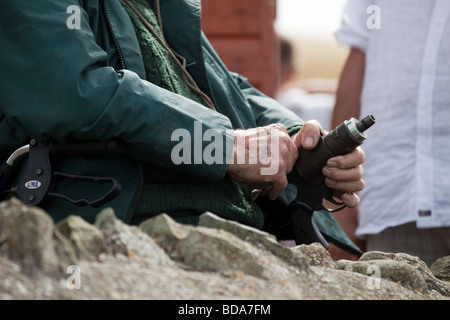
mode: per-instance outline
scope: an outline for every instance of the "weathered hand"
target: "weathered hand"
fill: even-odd
[[[228,174],[237,180],[249,183],[252,188],[266,190],[270,199],[275,200],[287,186],[287,176],[292,170],[298,156],[298,147],[302,146],[305,149],[312,149],[316,147],[320,137],[320,132],[324,132],[319,122],[315,120],[304,122],[302,129],[290,138],[285,128],[282,124],[277,124],[245,130],[235,130],[235,143],[233,151],[233,160],[228,169]],[[356,207],[359,203],[359,197],[355,192],[361,191],[364,187],[362,162],[364,162],[364,152],[360,146],[350,153],[342,156],[330,158],[323,169],[323,173],[326,177],[325,182],[333,191],[335,196],[343,201],[348,208]]]
[[[233,151],[233,160],[228,169],[228,174],[237,180],[241,181],[248,182],[252,188],[266,190],[270,199],[275,200],[283,191],[287,185],[287,174],[292,170],[298,155],[297,147],[294,142],[288,134],[285,127],[280,124],[274,124],[263,127],[261,127],[245,130],[235,130],[235,143]]]

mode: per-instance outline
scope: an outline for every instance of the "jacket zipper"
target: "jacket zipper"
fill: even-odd
[[[107,0],[102,0],[101,4],[108,30],[111,37],[117,53],[118,59],[118,65],[120,69],[127,69],[124,56],[118,40],[114,32],[110,19],[108,12]],[[142,165],[137,161],[137,165],[139,172],[139,184],[132,201],[132,206],[131,204],[125,223],[131,224],[142,196],[144,184],[144,175]]]
[[[143,193],[144,181],[144,176],[143,169],[141,163],[137,161],[137,165],[139,170],[139,184],[134,197],[133,201],[126,219],[126,223],[128,224],[132,224],[133,220],[135,214]]]
[[[119,68],[122,69],[126,69],[126,65],[122,50],[116,36],[115,36],[109,16],[108,12],[107,1],[108,0],[103,0],[101,3],[108,30],[113,41],[118,57]]]

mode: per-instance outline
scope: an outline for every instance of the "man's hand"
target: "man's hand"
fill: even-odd
[[[252,188],[266,190],[270,199],[274,200],[283,192],[287,185],[287,176],[292,170],[298,156],[298,149],[301,145],[305,149],[313,149],[317,144],[320,138],[320,132],[324,132],[318,121],[312,120],[304,123],[302,129],[290,138],[285,128],[281,123],[252,129],[235,131],[235,145],[233,151],[233,160],[229,167],[228,172],[230,176],[240,181],[248,182]],[[359,203],[359,198],[354,192],[361,191],[364,187],[362,163],[364,162],[364,151],[359,147],[352,152],[343,156],[331,157],[322,171],[325,176],[325,183],[334,190],[334,195],[343,201],[348,208],[356,207]]]
[[[357,147],[355,150],[348,154],[341,156],[337,156],[329,159],[322,171],[326,178],[325,182],[333,191],[334,196],[342,200],[347,207],[352,208],[357,206],[360,200],[356,192],[363,190],[365,185],[363,179],[363,170],[362,165],[365,159],[364,153],[361,147]],[[312,120],[305,123],[304,127],[300,130],[298,134],[293,136],[294,143],[298,146],[301,146],[305,149],[313,149],[317,144],[320,137],[319,132],[321,131],[325,134],[320,125],[317,121]]]
[[[363,169],[361,165],[364,161],[365,156],[363,150],[358,146],[354,151],[348,154],[331,158],[327,161],[327,165],[323,168],[322,173],[326,176],[325,183],[334,190],[334,195],[342,200],[347,207],[351,208],[356,207],[359,203],[359,196],[354,193],[364,189],[365,184],[362,178],[363,176]]]
[[[228,174],[237,180],[241,181],[248,182],[252,188],[266,190],[270,199],[274,200],[283,192],[287,185],[287,174],[292,170],[298,155],[297,148],[284,126],[280,124],[273,124],[268,126],[245,130],[235,130],[235,143],[233,151],[233,160],[228,169]]]

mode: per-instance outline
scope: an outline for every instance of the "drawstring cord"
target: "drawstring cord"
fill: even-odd
[[[169,47],[166,41],[162,39],[148,22],[129,0],[124,0],[127,4],[139,18],[140,20],[145,26],[152,34],[157,40],[168,52],[171,57],[175,62],[181,69],[183,78],[189,88],[190,88],[202,98],[207,107],[211,109],[216,111],[214,104],[210,98],[199,88],[195,81],[186,69],[186,59]],[[157,17],[158,23],[163,33],[162,22],[160,14],[159,0],[155,0],[155,10]]]

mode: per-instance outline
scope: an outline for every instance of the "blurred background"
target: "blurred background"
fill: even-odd
[[[340,27],[341,14],[346,0],[277,0],[277,13],[275,23],[275,29],[279,34],[292,41],[295,53],[294,62],[300,73],[296,76],[300,79],[317,78],[317,77],[335,79],[339,76],[348,50],[338,45],[332,33]]]
[[[280,39],[285,40],[292,44],[292,62],[294,66],[294,74],[290,76],[289,81],[299,80],[306,85],[316,78],[328,80],[318,84],[332,87],[336,84],[347,55],[347,50],[339,45],[332,34],[340,25],[341,13],[346,0],[202,0],[203,29],[226,65],[231,70],[246,76],[253,85],[274,98],[283,80]]]

